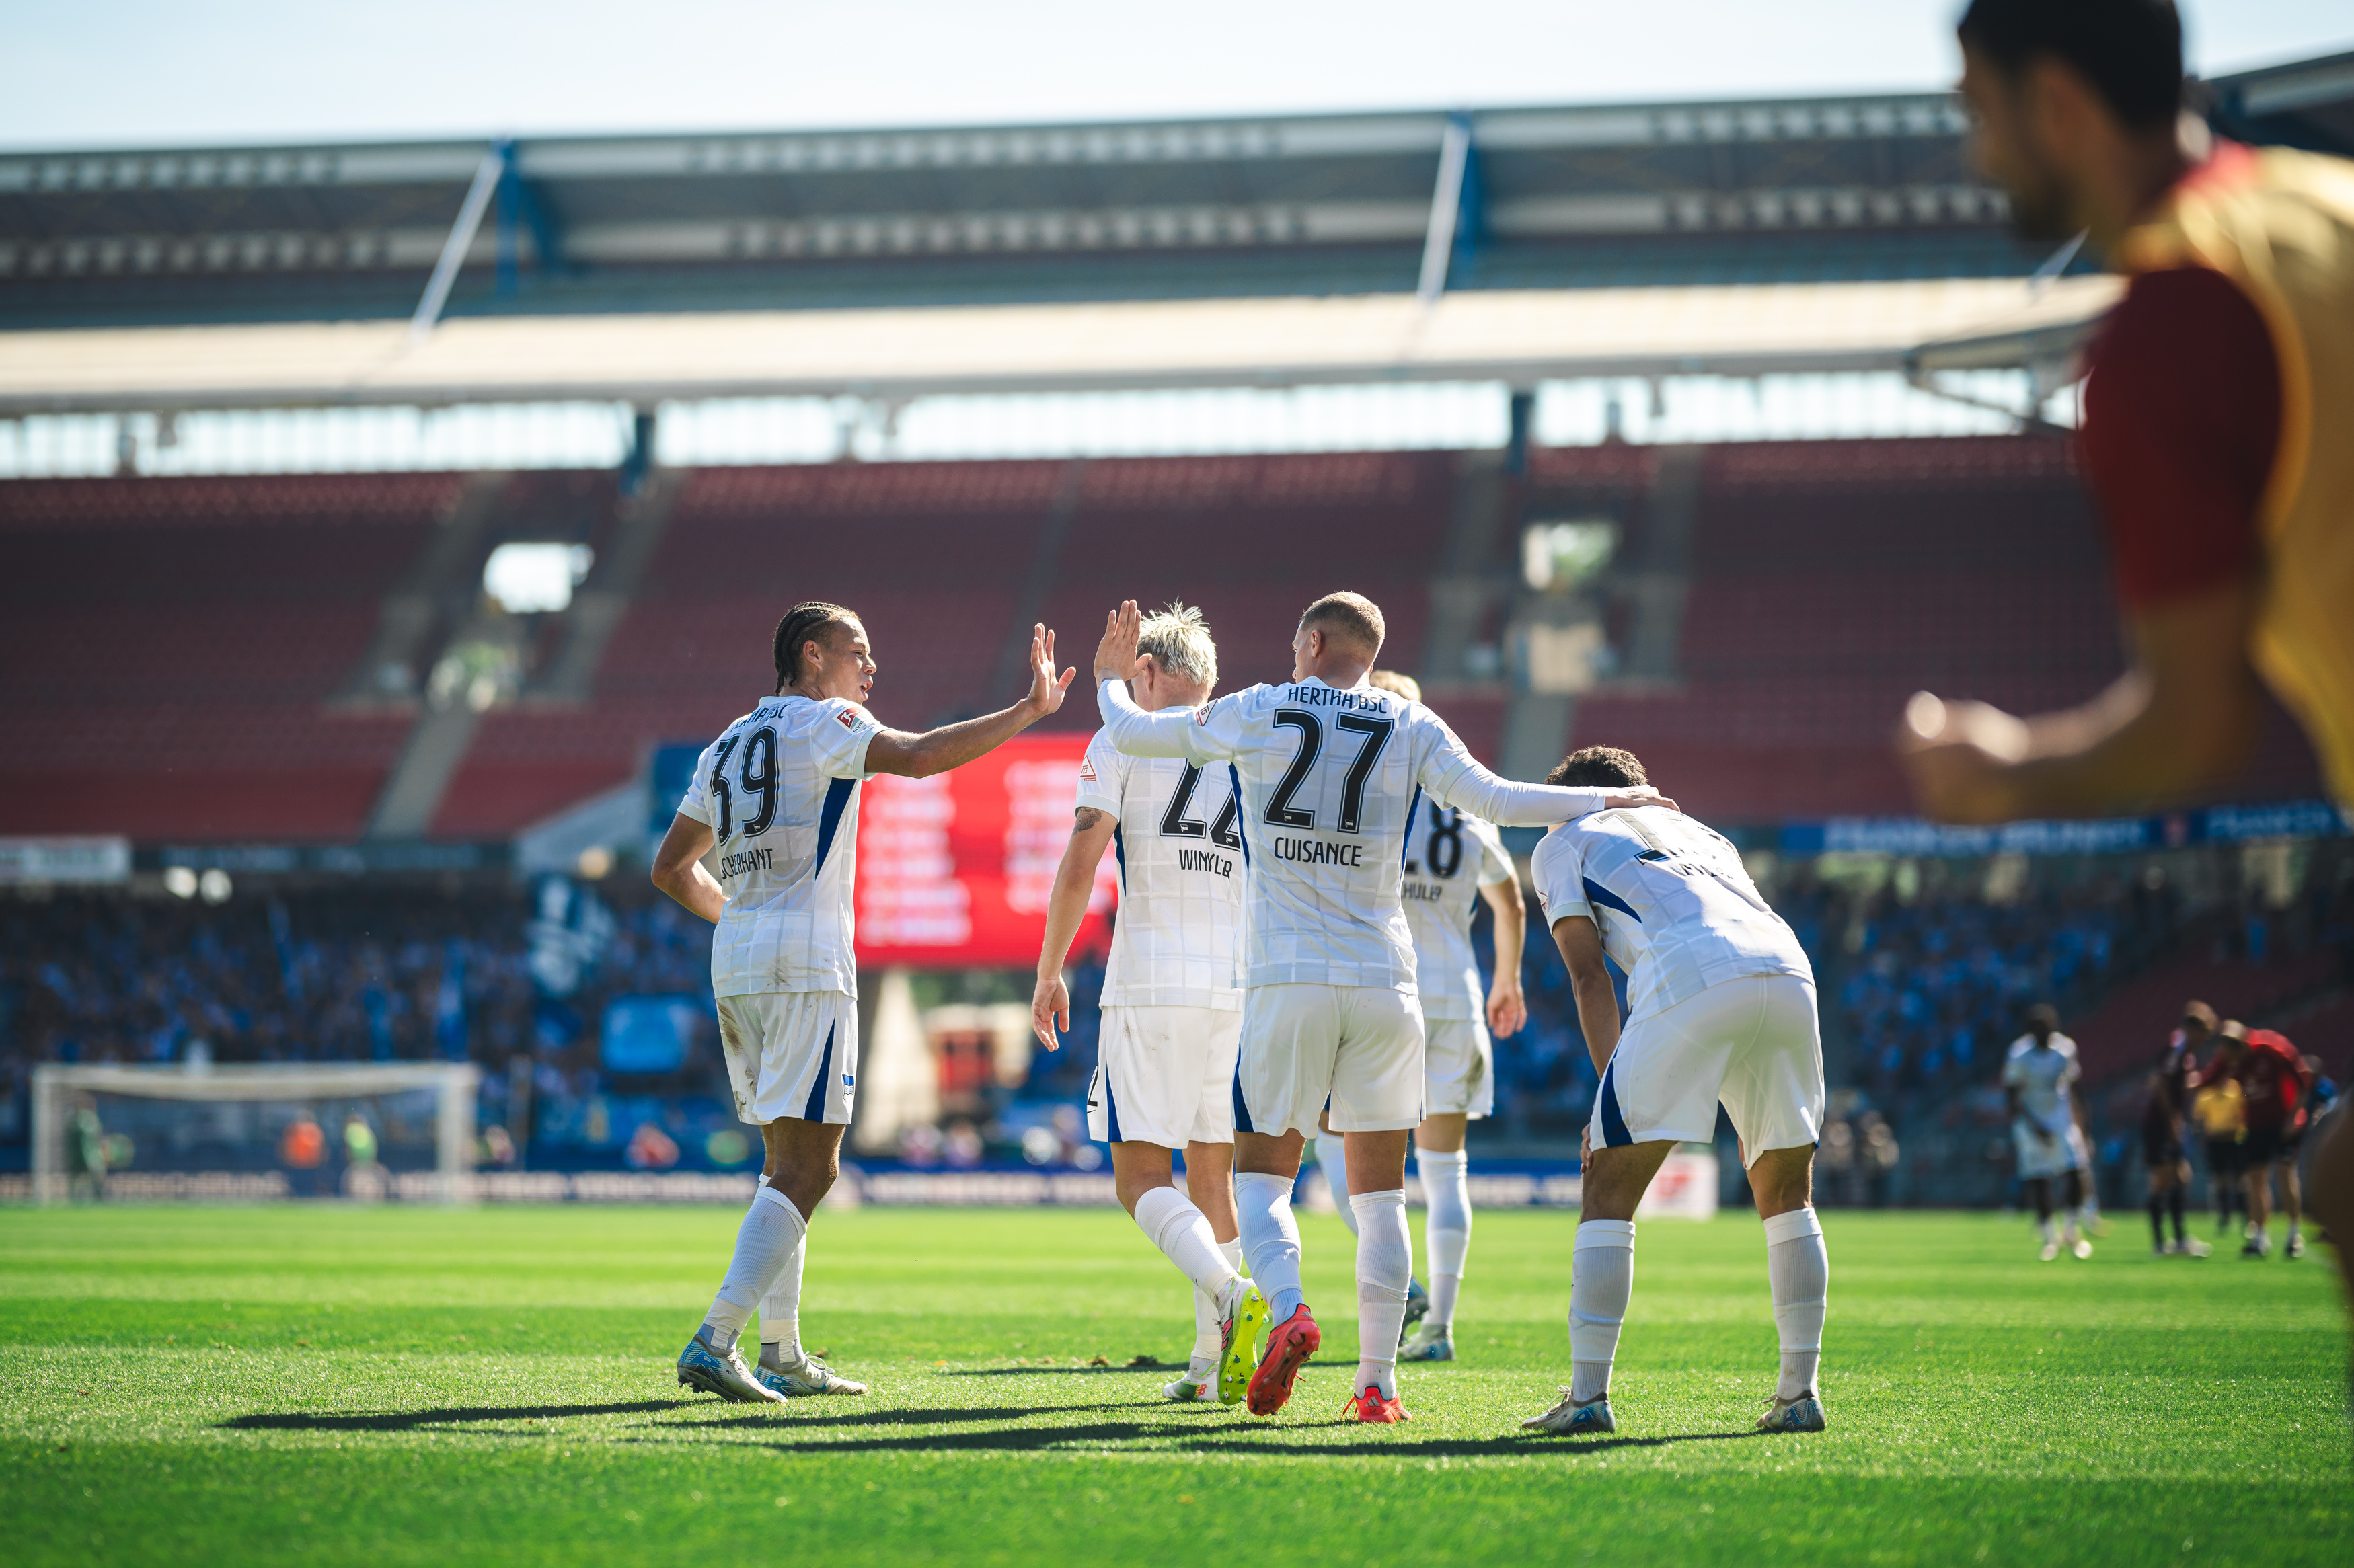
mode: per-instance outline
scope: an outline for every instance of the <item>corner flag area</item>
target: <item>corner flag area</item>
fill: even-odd
[[[1539,1212],[1481,1213],[1477,1309],[1464,1313],[1456,1364],[1403,1369],[1410,1425],[1373,1430],[1337,1420],[1356,1352],[1344,1239],[1331,1216],[1307,1215],[1310,1302],[1327,1304],[1325,1349],[1278,1419],[1161,1400],[1191,1329],[1171,1314],[1166,1268],[1111,1211],[859,1211],[828,1213],[802,1308],[806,1341],[872,1393],[801,1401],[773,1414],[685,1393],[670,1366],[738,1220],[732,1208],[461,1210],[279,1206],[0,1210],[0,1469],[7,1478],[10,1562],[466,1563],[2344,1563],[2354,1549],[2340,1304],[2322,1262],[2152,1259],[2127,1225],[2087,1260],[2038,1264],[2026,1224],[1984,1214],[1827,1213],[1837,1274],[1819,1436],[1755,1434],[1776,1361],[1754,1219],[1649,1224],[1615,1386],[1619,1432],[1583,1443],[1519,1432],[1570,1374],[1563,1330],[1574,1220]]]

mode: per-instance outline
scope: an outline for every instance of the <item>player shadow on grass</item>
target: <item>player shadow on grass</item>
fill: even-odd
[[[1311,1431],[1363,1430],[1356,1423],[1336,1419],[1274,1425],[1237,1419],[1208,1431],[1164,1423],[1119,1422],[1019,1426],[922,1435],[822,1437],[795,1442],[789,1435],[821,1427],[832,1429],[1019,1419],[1023,1416],[1136,1408],[1126,1404],[1037,1409],[882,1410],[795,1421],[780,1428],[771,1414],[751,1414],[705,1421],[661,1422],[658,1430],[769,1426],[781,1440],[767,1445],[781,1452],[1033,1452],[1145,1442],[1184,1452],[1274,1454],[1309,1457],[1394,1457],[1421,1458],[1530,1456],[1551,1453],[1575,1457],[1690,1442],[1737,1441],[1761,1435],[1754,1430],[1571,1439],[1530,1433],[1500,1434],[1492,1437],[1386,1440],[1388,1434],[1369,1434],[1366,1442],[1284,1441],[1287,1436]],[[618,1441],[637,1443],[659,1440],[633,1436]]]
[[[832,1415],[787,1416],[777,1411],[758,1411],[708,1419],[663,1421],[658,1424],[662,1430],[772,1426],[780,1419],[790,1419],[793,1428],[941,1425],[998,1420],[1010,1421],[1044,1414],[1135,1409],[1131,1403],[1085,1405],[1055,1405],[1034,1407],[968,1407],[926,1408],[898,1407],[864,1410]]]
[[[261,1413],[235,1417],[216,1425],[217,1430],[357,1431],[407,1431],[419,1426],[533,1419],[558,1419],[592,1415],[645,1414],[684,1407],[694,1402],[684,1399],[663,1399],[590,1404],[482,1407],[446,1407],[415,1411],[342,1414]]]
[[[949,1377],[1001,1377],[1122,1374],[1163,1374],[1182,1370],[1182,1363],[1155,1363],[1149,1365],[1002,1366],[938,1371],[936,1375]]]

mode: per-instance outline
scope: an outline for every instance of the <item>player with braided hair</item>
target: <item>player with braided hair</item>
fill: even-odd
[[[677,1362],[679,1383],[737,1402],[777,1404],[798,1394],[864,1393],[801,1348],[797,1320],[809,1221],[837,1177],[840,1140],[852,1118],[859,1041],[853,927],[854,844],[861,780],[881,773],[926,778],[970,762],[1058,709],[1076,672],[1055,673],[1055,635],[1042,624],[1033,628],[1028,692],[1003,710],[917,735],[885,728],[863,707],[878,670],[865,628],[852,609],[812,600],[789,609],[773,637],[776,691],[727,727],[703,755],[652,865],[655,885],[716,927],[712,953],[713,987],[727,1065],[740,1118],[760,1125],[767,1153],[763,1180],[741,1225],[732,1263],[709,1313]],[[756,1307],[761,1319],[760,1365],[747,1367],[737,1340]],[[716,877],[703,863],[716,849]]]

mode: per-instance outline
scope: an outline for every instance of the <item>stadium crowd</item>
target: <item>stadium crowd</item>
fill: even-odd
[[[486,882],[323,886],[239,896],[224,905],[96,894],[0,905],[0,1141],[22,1145],[30,1069],[35,1063],[470,1059],[482,1066],[484,1122],[518,1125],[530,1155],[669,1162],[668,1141],[702,1164],[713,1133],[730,1125],[714,1038],[697,1037],[675,1074],[614,1075],[597,1048],[608,1004],[628,994],[689,997],[707,1017],[709,928],[628,876],[596,884]],[[2001,1060],[2028,1002],[2050,1000],[2075,1019],[2113,984],[2173,953],[2278,961],[2328,948],[2354,955],[2354,883],[2311,874],[2306,895],[2277,910],[2250,889],[2197,899],[2126,869],[2068,881],[2035,875],[2008,889],[1896,863],[1868,878],[1802,865],[1777,879],[1773,896],[1818,968],[1839,1095],[1833,1133],[1849,1202],[1888,1194],[1899,1136],[1923,1158],[1970,1166],[1988,1199],[2009,1179],[1980,1153],[2001,1140]],[[1553,943],[1534,932],[1527,947],[1528,1026],[1497,1044],[1498,1117],[1487,1136],[1523,1147],[1573,1140],[1597,1088],[1563,963]],[[1095,1066],[1100,957],[1074,960],[1072,1032],[1060,1054],[1034,1057],[1025,1084],[991,1094],[984,1115],[911,1145],[911,1153],[960,1163],[1027,1146],[1034,1159],[1055,1107],[1080,1100]],[[2095,1145],[2121,1196],[2140,1080],[2125,1074],[2114,1105],[2093,1085]],[[1480,913],[1475,939],[1483,965],[1493,962],[1488,915]],[[1951,1135],[1918,1143],[1908,1129],[1927,1120]],[[1054,1153],[1066,1158],[1081,1140],[1065,1126]]]

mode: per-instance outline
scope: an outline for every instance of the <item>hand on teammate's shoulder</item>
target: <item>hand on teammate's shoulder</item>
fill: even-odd
[[[1649,786],[1632,786],[1612,790],[1606,798],[1606,809],[1620,809],[1643,806],[1656,806],[1670,810],[1680,810],[1676,801]]]

